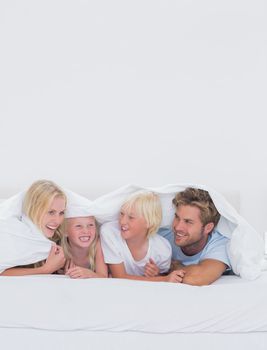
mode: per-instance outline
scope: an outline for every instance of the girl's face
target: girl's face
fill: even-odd
[[[52,238],[54,234],[57,229],[62,223],[64,218],[64,214],[66,203],[64,198],[60,197],[55,197],[51,203],[48,210],[44,215],[41,222],[41,227],[42,231],[47,238]]]
[[[121,234],[124,239],[126,240],[134,238],[145,238],[147,235],[148,230],[148,226],[145,219],[141,216],[137,214],[137,211],[133,208],[129,211],[125,210],[122,206],[121,212],[120,210],[119,222],[121,230]]]
[[[70,245],[82,248],[89,247],[92,242],[94,241],[96,234],[96,225],[94,217],[78,217],[76,218],[71,218],[67,219],[66,227],[66,231]]]

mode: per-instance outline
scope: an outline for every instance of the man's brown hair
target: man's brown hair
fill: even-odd
[[[200,211],[200,216],[201,222],[205,225],[211,222],[213,222],[215,227],[218,223],[220,218],[220,215],[213,202],[208,192],[204,190],[195,188],[190,188],[190,187],[181,192],[178,192],[172,202],[176,208],[182,205],[186,205],[198,207]]]

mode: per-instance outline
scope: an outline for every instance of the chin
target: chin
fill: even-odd
[[[43,232],[45,236],[45,237],[50,238],[52,238],[54,236],[55,232],[52,232],[48,231],[50,232],[43,231]]]

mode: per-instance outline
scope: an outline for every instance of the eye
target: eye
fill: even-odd
[[[49,211],[48,212],[49,215],[54,215],[55,213],[55,211],[53,210],[51,210]]]
[[[61,211],[59,214],[60,216],[64,216],[65,215],[65,211]]]

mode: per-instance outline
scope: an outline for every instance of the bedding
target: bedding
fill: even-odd
[[[172,199],[176,193],[183,190],[187,187],[191,187],[200,188],[208,191],[221,215],[217,228],[219,232],[229,238],[228,252],[232,266],[233,271],[238,275],[245,279],[252,280],[260,276],[261,272],[264,267],[264,244],[263,237],[250,225],[237,212],[222,195],[210,187],[194,184],[175,184],[156,188],[144,187],[133,185],[127,185],[91,201],[84,197],[76,194],[69,190],[65,190],[68,198],[67,217],[75,208],[83,207],[86,215],[94,215],[100,224],[110,221],[116,220],[120,207],[127,197],[134,192],[142,190],[149,190],[153,191],[159,195],[161,201],[163,212],[163,217],[161,227],[170,226],[173,218],[174,212],[172,205]],[[24,192],[21,193],[0,204],[0,218],[4,219],[12,217],[19,219],[22,213],[21,210]],[[15,252],[14,260],[22,265],[26,264],[23,254],[19,250]],[[6,261],[1,260],[1,251],[5,247],[1,243],[2,236],[0,234],[0,272],[7,268]],[[31,248],[34,252],[35,241],[30,241]],[[9,230],[6,232],[11,235],[20,233]],[[41,252],[39,261],[43,259],[43,252]],[[14,250],[10,250],[10,254],[14,254]],[[11,263],[9,267],[16,265]],[[46,251],[48,256],[49,249]]]
[[[135,281],[120,279],[92,279],[74,280],[64,276],[51,276],[0,277],[1,298],[0,305],[0,324],[1,328],[10,327],[60,331],[100,331],[121,332],[130,331],[152,333],[234,333],[267,332],[267,300],[266,296],[267,284],[267,273],[264,273],[260,278],[254,281],[247,281],[231,276],[223,276],[219,282],[209,286],[199,287],[181,284]],[[18,291],[22,297],[17,297]]]
[[[201,348],[210,349],[215,340],[222,339],[214,348],[221,349],[222,344],[230,346],[233,338],[237,345],[243,344],[242,350],[249,349],[250,339],[254,342],[253,348],[257,350],[266,347],[267,321],[267,273],[265,272],[256,280],[248,281],[237,276],[223,276],[212,285],[200,287],[180,284],[136,281],[117,279],[95,279],[73,280],[66,276],[47,275],[15,277],[0,277],[1,298],[0,303],[0,338],[6,349],[26,348],[30,344],[52,346],[59,342],[57,348],[67,349],[87,344],[89,348],[94,343],[94,349],[124,349],[127,344],[127,349],[151,349],[160,349],[160,345],[179,346],[186,340],[183,349],[190,349],[193,344]],[[10,335],[12,338],[11,342],[3,343]],[[39,344],[44,337],[44,344]]]
[[[241,349],[246,350],[266,350],[267,343],[267,272],[260,271],[263,261],[264,244],[260,236],[235,210],[220,194],[209,188],[210,193],[222,216],[219,225],[220,229],[226,236],[231,238],[231,244],[228,248],[236,270],[242,276],[223,276],[210,286],[199,287],[180,284],[124,280],[120,279],[98,279],[72,280],[68,276],[48,275],[11,277],[0,276],[0,343],[5,350],[25,349],[29,350],[46,349],[68,350],[81,348],[119,350],[143,350],[148,349],[159,350],[176,347],[186,350],[195,348],[209,350]],[[95,215],[100,223],[113,220],[126,197],[134,191],[146,189],[159,193],[164,213],[162,227],[170,225],[174,213],[171,201],[176,192],[189,186],[207,189],[207,187],[189,184],[163,186],[159,188],[145,188],[133,185],[126,186],[100,197],[93,201],[70,192],[67,216],[83,207],[85,214]],[[5,218],[18,219],[21,214],[21,204],[24,196],[23,192],[0,205],[0,217]],[[0,267],[2,249],[0,243]]]

